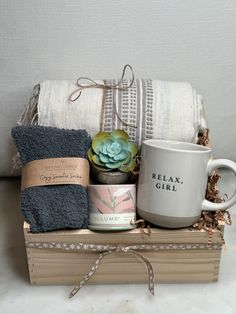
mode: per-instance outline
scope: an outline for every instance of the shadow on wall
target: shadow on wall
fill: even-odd
[[[13,272],[14,276],[20,277],[22,280],[27,281],[29,280],[26,252],[24,244],[23,227],[23,218],[20,211],[19,205],[20,183],[20,179],[12,178],[5,179],[1,178],[0,181],[0,249],[0,258],[3,262],[7,263],[7,268],[9,268],[9,272]],[[0,265],[3,264],[1,260]]]
[[[21,173],[19,171],[13,172],[11,171],[12,165],[11,158],[16,154],[16,150],[15,146],[11,137],[11,128],[17,125],[17,121],[22,113],[24,107],[28,102],[32,92],[33,86],[27,86],[25,87],[18,87],[13,91],[5,91],[5,90],[1,92],[0,107],[1,114],[0,117],[0,158],[1,162],[0,167],[0,176],[13,176],[17,176]],[[14,103],[17,104],[14,108]]]

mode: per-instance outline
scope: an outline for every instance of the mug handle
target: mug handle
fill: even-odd
[[[214,203],[209,201],[205,199],[202,204],[202,210],[208,210],[213,211],[226,209],[234,205],[235,202],[236,204],[236,188],[235,191],[233,195],[225,202],[221,203]],[[207,172],[209,176],[215,169],[220,168],[227,168],[231,170],[232,170],[236,177],[236,163],[232,161],[225,159],[216,159],[214,160],[210,160],[208,163],[207,168]]]

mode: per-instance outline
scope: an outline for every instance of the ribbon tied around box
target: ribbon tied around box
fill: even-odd
[[[119,253],[132,254],[144,263],[147,269],[148,275],[148,288],[151,294],[154,295],[154,290],[155,276],[153,268],[151,263],[147,257],[140,253],[141,252],[167,250],[182,250],[197,249],[195,250],[204,249],[219,249],[222,247],[222,243],[215,243],[211,245],[204,243],[192,243],[170,244],[166,243],[152,244],[121,245],[112,245],[80,243],[72,243],[50,242],[36,242],[26,241],[25,245],[27,248],[46,249],[53,249],[71,251],[87,251],[98,252],[99,254],[94,263],[88,272],[84,276],[80,282],[74,287],[69,296],[70,299],[77,293],[88,280],[90,280],[97,270],[101,262],[104,257],[113,253]]]

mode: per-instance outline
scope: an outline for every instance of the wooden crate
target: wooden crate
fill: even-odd
[[[140,253],[148,258],[152,265],[155,273],[155,281],[164,283],[213,282],[218,280],[221,252],[221,240],[219,231],[213,231],[213,241],[211,246],[207,246],[208,238],[208,234],[203,231],[191,231],[187,229],[171,230],[167,230],[155,228],[151,228],[151,236],[147,236],[142,234],[139,229],[123,232],[116,232],[104,233],[87,230],[60,231],[34,234],[29,232],[29,226],[26,222],[24,225],[24,235],[27,244],[32,243],[63,243],[67,244],[72,243],[126,245],[139,244],[156,244],[160,247],[158,251],[145,251]],[[94,263],[99,253],[95,252],[86,252],[52,249],[48,248],[44,249],[27,247],[27,251],[30,279],[32,284],[77,284],[90,269]],[[147,274],[145,266],[135,255],[120,252],[115,252],[104,257],[96,273],[88,283],[142,283],[147,282]]]

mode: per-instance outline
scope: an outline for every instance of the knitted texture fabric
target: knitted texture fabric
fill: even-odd
[[[30,225],[31,232],[43,232],[61,229],[79,229],[88,227],[88,200],[86,188],[80,185],[67,184],[69,185],[60,185],[38,186],[30,187],[21,191],[21,209],[25,219]],[[19,126],[12,129],[12,135],[21,158],[23,165],[25,165],[29,162],[35,160],[51,158],[76,157],[87,158],[87,152],[91,144],[91,139],[86,130],[68,130],[50,127],[34,126]]]

